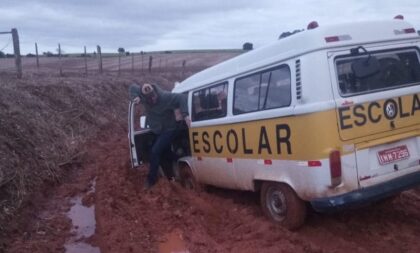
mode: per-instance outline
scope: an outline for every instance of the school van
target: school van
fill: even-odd
[[[183,184],[193,187],[203,184],[226,188],[260,192],[263,213],[275,222],[292,229],[301,226],[305,219],[307,204],[317,211],[328,211],[357,206],[390,197],[420,184],[420,38],[415,28],[398,16],[395,20],[374,21],[325,26],[312,22],[306,30],[258,49],[248,52],[198,73],[175,86],[173,92],[186,94],[192,121],[191,128],[184,133],[188,140],[183,157],[178,160],[179,171]],[[137,148],[145,145],[137,144],[146,130],[130,131],[130,144],[134,167],[147,158]],[[138,119],[133,113],[130,105],[130,130]]]

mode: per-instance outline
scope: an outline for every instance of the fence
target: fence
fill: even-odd
[[[50,52],[45,52],[39,55],[39,45],[34,43],[35,54],[28,54],[25,56],[20,56],[20,52],[15,50],[15,55],[3,55],[0,59],[0,72],[16,72],[18,77],[22,77],[26,73],[46,72],[53,73],[63,76],[73,73],[88,75],[109,72],[120,74],[125,73],[146,73],[159,72],[178,71],[185,72],[187,68],[189,71],[198,71],[233,57],[243,52],[242,50],[230,50],[172,51],[150,52],[129,52],[111,54],[101,52],[101,48],[98,44],[94,53],[87,53],[86,46],[80,48],[82,53],[76,54],[68,54],[62,53],[66,49],[60,44],[58,44],[58,53],[54,54]],[[19,48],[19,43],[17,37],[16,46],[14,42],[14,48]]]

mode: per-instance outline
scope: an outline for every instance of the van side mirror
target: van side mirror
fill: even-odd
[[[354,61],[351,65],[352,70],[356,78],[361,79],[366,78],[372,76],[376,74],[380,71],[380,65],[378,59],[374,56],[368,55],[370,56],[363,57]]]
[[[147,128],[146,121],[146,116],[140,116],[140,128],[144,129]]]

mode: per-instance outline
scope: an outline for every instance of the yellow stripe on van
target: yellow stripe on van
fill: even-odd
[[[237,158],[266,159],[305,160],[314,160],[327,158],[331,150],[336,149],[340,150],[341,144],[338,133],[335,110],[326,111],[302,115],[231,124],[194,128],[190,128],[190,135],[191,151],[194,156],[222,157]]]
[[[309,160],[327,159],[331,150],[340,150],[343,155],[353,152],[353,150],[343,150],[344,145],[353,145],[358,148],[365,148],[379,141],[381,143],[393,140],[391,136],[401,134],[415,136],[419,134],[420,118],[420,94],[410,95],[345,107],[327,111],[300,115],[261,120],[194,128],[190,129],[191,151],[194,156],[260,159]],[[390,106],[394,113],[386,111]]]
[[[337,118],[339,122],[340,135],[343,140],[349,140],[375,134],[392,131],[403,128],[416,125],[420,125],[420,93],[376,101],[368,102],[367,103],[341,107],[337,109]]]

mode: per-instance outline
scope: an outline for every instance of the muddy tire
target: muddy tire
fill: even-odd
[[[200,192],[203,190],[203,186],[199,183],[196,180],[194,176],[190,167],[186,164],[182,164],[179,168],[179,172],[181,185],[185,188],[192,190],[196,192]]]
[[[305,202],[298,197],[292,188],[287,185],[282,183],[270,182],[264,182],[261,189],[261,193],[260,198],[262,210],[264,214],[270,219],[276,223],[290,230],[294,230],[297,229],[303,225],[306,217],[306,207]]]

